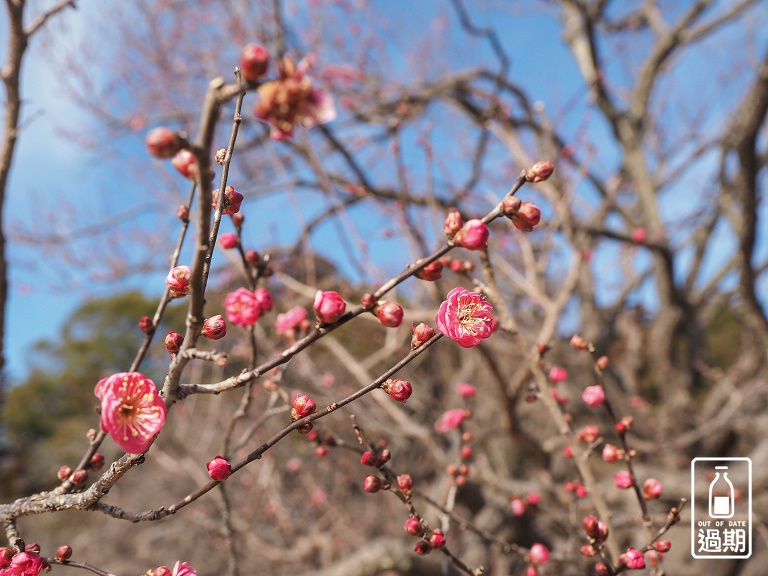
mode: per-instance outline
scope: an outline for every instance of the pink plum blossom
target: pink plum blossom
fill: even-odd
[[[42,570],[44,566],[42,558],[36,553],[24,551],[14,555],[8,567],[4,569],[0,570],[0,576],[37,576]]]
[[[466,383],[458,383],[456,389],[458,394],[465,398],[470,398],[476,395],[476,388],[472,384]]]
[[[447,298],[441,305],[435,319],[436,325],[442,334],[454,340],[462,347],[469,348],[480,343],[482,339],[488,338],[492,332],[491,306],[481,295],[460,287],[452,289],[448,294]]]
[[[228,323],[238,326],[251,326],[256,323],[261,313],[261,308],[254,293],[245,288],[239,288],[226,296],[224,305]]]
[[[568,375],[567,371],[565,369],[558,367],[553,367],[550,371],[550,379],[552,383],[556,384],[567,379]]]
[[[644,555],[638,550],[633,548],[629,548],[625,554],[625,562],[627,567],[631,570],[641,569],[645,568]]]
[[[278,334],[283,334],[299,326],[307,317],[307,311],[303,307],[297,306],[284,313],[278,314],[276,322],[276,330]]]
[[[482,250],[487,247],[489,235],[489,230],[486,224],[481,219],[471,219],[464,224],[461,229],[457,232],[453,238],[454,244],[474,251],[478,250]]]
[[[531,548],[529,553],[529,557],[532,564],[537,565],[544,564],[548,562],[550,558],[550,554],[548,549],[543,545],[539,543],[535,543]]]
[[[642,491],[644,499],[652,499],[659,498],[663,491],[663,486],[657,479],[653,478],[649,478],[644,482]]]
[[[136,372],[118,373],[102,380],[96,385],[94,393],[101,401],[101,413],[100,426],[103,431],[109,434],[118,446],[127,452],[141,454],[148,449],[153,439],[163,427],[166,417],[166,405],[158,393],[155,384],[143,374]]]
[[[259,288],[254,291],[254,295],[258,304],[262,311],[271,311],[274,305],[273,300],[269,292],[264,288]]]
[[[238,239],[236,234],[232,233],[223,233],[219,238],[220,243],[223,249],[231,249],[235,248],[238,244]]]
[[[627,471],[619,471],[614,477],[614,481],[617,488],[623,489],[627,489],[631,487],[633,483],[630,473]]]
[[[183,265],[181,266],[177,266],[171,269],[166,279],[166,283],[171,293],[176,297],[184,296],[191,292],[190,278],[191,274],[191,270],[189,266]]]

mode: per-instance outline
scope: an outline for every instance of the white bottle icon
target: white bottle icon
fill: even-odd
[[[720,478],[720,472],[716,472],[715,477],[709,488],[709,514],[711,518],[731,518],[734,514],[734,488],[727,476],[728,466],[716,466],[714,470],[725,470]]]

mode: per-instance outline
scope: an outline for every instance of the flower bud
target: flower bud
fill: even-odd
[[[184,205],[180,205],[177,210],[177,216],[182,222],[187,223],[189,222],[189,208]]]
[[[72,548],[66,544],[62,546],[58,547],[56,554],[56,558],[61,561],[67,560],[71,557],[72,553]]]
[[[388,463],[391,458],[391,453],[389,449],[383,449],[379,455],[379,461],[381,464]]]
[[[32,542],[25,545],[25,552],[31,553],[39,555],[41,550],[41,547],[39,543],[35,542]]]
[[[151,130],[147,135],[145,141],[146,146],[149,153],[156,158],[165,159],[173,158],[179,150],[181,144],[177,133],[165,127],[159,127]]]
[[[444,223],[444,231],[448,239],[452,239],[455,235],[462,227],[464,223],[460,213],[456,208],[451,208],[448,213]]]
[[[421,536],[424,532],[424,528],[421,522],[418,518],[414,517],[410,517],[406,522],[404,526],[406,532],[413,536]]]
[[[215,315],[205,320],[201,331],[202,335],[211,340],[218,340],[222,338],[226,335],[226,323],[221,315]]]
[[[91,458],[89,464],[89,469],[95,472],[99,471],[103,466],[105,462],[105,459],[102,453],[95,452]]]
[[[553,384],[556,384],[567,379],[568,375],[567,371],[562,368],[558,367],[553,367],[550,371],[549,377]]]
[[[598,535],[598,521],[596,517],[592,516],[588,516],[583,519],[582,525],[587,535],[591,538],[596,539]]]
[[[574,334],[570,341],[570,346],[577,350],[589,350],[590,345],[583,337],[577,334]]]
[[[605,399],[605,395],[602,386],[598,385],[588,386],[584,391],[582,397],[585,403],[591,407],[596,407],[602,404]]]
[[[619,460],[624,458],[624,451],[616,446],[611,444],[607,444],[603,447],[602,456],[603,460],[608,463],[615,462]]]
[[[72,482],[76,485],[82,485],[87,481],[88,475],[87,471],[83,469],[78,469],[73,472],[72,477]]]
[[[614,477],[614,481],[617,488],[622,489],[627,489],[633,486],[633,482],[630,473],[627,471],[619,471]]]
[[[245,258],[249,265],[254,267],[258,267],[262,263],[262,259],[260,255],[257,251],[253,250],[248,250],[245,254]]]
[[[453,240],[454,244],[473,251],[484,250],[487,246],[489,235],[489,230],[486,224],[481,219],[471,219],[465,223],[461,229],[454,235]]]
[[[139,321],[139,327],[141,331],[147,334],[151,333],[155,326],[152,318],[146,315],[141,317]]]
[[[268,51],[262,46],[255,44],[248,44],[242,50],[240,54],[240,67],[242,71],[243,78],[250,83],[254,83],[267,73],[269,67],[270,55]]]
[[[166,350],[171,354],[175,354],[179,352],[180,348],[184,341],[184,337],[180,334],[174,331],[171,331],[165,336],[164,343]]]
[[[234,233],[224,233],[219,237],[219,241],[223,249],[232,249],[236,247],[239,243],[237,235]]]
[[[172,268],[166,278],[166,283],[171,293],[176,297],[187,295],[191,292],[191,283],[190,285],[191,270],[189,266],[177,266]]]
[[[240,212],[237,213],[232,215],[231,218],[232,221],[234,226],[239,230],[241,229],[244,222],[244,215]]]
[[[645,563],[643,553],[638,550],[633,548],[629,548],[625,554],[623,555],[626,566],[631,570],[637,570],[645,568]]]
[[[467,460],[471,459],[473,455],[473,451],[471,447],[467,445],[465,445],[461,447],[460,452],[460,456],[461,460]]]
[[[607,356],[601,356],[601,357],[597,359],[596,363],[597,367],[601,370],[605,370],[609,365],[609,360]]]
[[[659,552],[666,553],[671,549],[671,542],[666,540],[658,540],[653,544],[653,548]]]
[[[408,474],[397,475],[397,483],[399,488],[407,498],[412,494],[412,488],[413,484],[411,476]]]
[[[390,395],[390,397],[399,402],[405,403],[412,393],[412,386],[408,381],[400,379],[389,379],[382,384],[382,389]]]
[[[653,478],[649,478],[644,482],[642,491],[644,499],[648,500],[651,499],[659,498],[663,492],[663,488],[661,483],[657,479]]]
[[[388,327],[397,327],[402,323],[403,317],[403,308],[398,304],[394,302],[385,302],[387,301],[378,303],[375,307],[373,311],[383,326]]]
[[[550,558],[550,554],[548,549],[543,545],[539,543],[535,543],[531,548],[529,553],[529,557],[532,564],[537,565],[544,564],[548,562]]]
[[[439,549],[445,545],[445,537],[443,533],[440,529],[435,529],[430,532],[429,538],[429,544],[435,549]]]
[[[506,196],[502,201],[501,208],[503,215],[511,219],[513,215],[517,214],[522,204],[522,202],[518,197],[514,196]]]
[[[606,524],[602,521],[598,521],[598,528],[597,533],[596,540],[600,542],[607,540],[609,534],[609,530]]]
[[[476,393],[476,388],[472,384],[466,383],[458,383],[456,389],[458,394],[464,398],[467,399],[474,397]]]
[[[523,516],[525,513],[525,504],[518,498],[514,498],[511,502],[511,507],[513,515],[519,517]]]
[[[451,260],[449,266],[451,270],[455,273],[459,274],[463,274],[465,272],[464,263],[458,260]]]
[[[62,465],[58,471],[57,475],[59,480],[63,481],[67,479],[72,475],[73,469],[67,465]]]
[[[527,202],[523,202],[517,211],[509,217],[515,227],[520,230],[526,232],[531,232],[537,224],[539,224],[541,217],[541,212],[533,203]]]
[[[370,293],[365,293],[361,298],[361,303],[364,308],[369,309],[373,308],[377,305],[377,301],[374,295]]]
[[[580,553],[584,556],[588,557],[592,557],[596,555],[596,552],[593,546],[589,544],[586,544],[580,547]]]
[[[324,457],[328,452],[328,448],[325,446],[318,446],[315,451],[316,456],[320,458],[320,457]]]
[[[644,243],[647,238],[647,234],[644,228],[637,228],[632,231],[630,238],[633,242],[638,243]]]
[[[226,149],[222,148],[216,151],[214,157],[215,161],[219,164],[223,164],[226,159],[226,153],[227,153]]]
[[[435,330],[425,323],[421,323],[417,325],[414,323],[412,324],[413,336],[411,342],[411,349],[414,350],[418,348],[430,339],[436,334]]]
[[[421,269],[414,274],[418,278],[425,281],[435,281],[441,278],[442,274],[443,264],[438,260],[433,262],[432,262]]]
[[[368,466],[374,467],[378,465],[379,461],[378,457],[375,453],[370,451],[365,451],[362,455],[360,460],[361,464]]]
[[[220,455],[216,455],[214,459],[206,464],[209,475],[212,480],[221,482],[225,480],[230,476],[232,471],[230,463]]]
[[[536,162],[525,174],[525,179],[529,182],[537,183],[548,179],[554,171],[554,167],[551,161],[547,160]]]
[[[222,215],[233,215],[239,213],[244,196],[238,192],[231,186],[226,186],[224,194],[222,210]],[[213,201],[212,206],[215,211],[219,200],[219,189],[215,189],[213,192]]]
[[[195,156],[189,149],[180,149],[173,157],[171,161],[172,165],[178,170],[181,175],[188,179],[193,180],[196,178],[197,170],[197,161]]]
[[[306,395],[298,394],[293,398],[292,403],[291,416],[293,421],[295,421],[310,415],[316,412],[316,405],[314,401]]]
[[[577,484],[579,485],[575,486],[574,493],[578,498],[584,498],[586,497],[588,493],[585,486],[582,484]]]
[[[370,493],[374,493],[378,492],[381,488],[382,484],[380,479],[372,474],[368,474],[365,478],[363,487],[364,491]]]
[[[415,546],[414,550],[416,554],[421,556],[428,555],[432,550],[430,544],[424,541],[419,541]]]
[[[579,441],[587,443],[591,443],[595,441],[599,436],[599,431],[596,425],[587,425],[579,431],[577,437]]]
[[[313,306],[317,318],[321,324],[330,324],[337,321],[344,313],[346,308],[346,304],[343,298],[335,291],[322,291],[318,290],[315,297]]]
[[[538,493],[534,492],[529,494],[526,498],[526,503],[530,506],[536,506],[538,505],[540,500],[540,496]]]
[[[609,571],[607,567],[604,563],[598,563],[595,565],[595,569],[597,576],[609,576]]]

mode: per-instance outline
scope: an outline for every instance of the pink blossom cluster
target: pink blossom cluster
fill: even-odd
[[[267,290],[262,288],[252,291],[245,288],[239,288],[226,296],[224,305],[228,323],[238,326],[250,326],[254,325],[264,311],[270,311],[273,307],[273,301],[271,296]]]

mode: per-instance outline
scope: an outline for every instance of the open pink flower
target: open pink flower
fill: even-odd
[[[43,560],[39,555],[31,552],[21,552],[13,556],[9,566],[5,569],[0,570],[0,575],[5,576],[37,576],[43,570]]]
[[[272,310],[274,304],[271,296],[269,292],[264,288],[259,288],[254,291],[254,295],[258,304],[262,311],[268,311]]]
[[[436,325],[442,334],[454,340],[465,349],[479,344],[481,340],[489,337],[492,332],[492,326],[491,305],[480,295],[458,286],[449,292],[447,298],[441,305],[435,319]]]
[[[586,404],[587,404],[591,407],[596,407],[600,405],[604,402],[605,398],[605,394],[602,386],[598,385],[588,386],[584,391],[582,397]]]
[[[254,293],[245,288],[240,288],[226,296],[224,304],[228,322],[237,326],[251,326],[256,323],[261,313],[261,308]]]
[[[93,393],[101,400],[101,413],[100,426],[103,431],[109,433],[115,443],[126,452],[140,454],[148,449],[153,439],[163,427],[166,417],[166,407],[153,382],[143,374],[136,372],[118,373],[99,381]]]
[[[324,90],[314,87],[311,79],[306,73],[309,68],[309,60],[304,59],[297,66],[291,58],[286,56],[278,65],[279,79],[261,84],[257,89],[260,98],[254,109],[255,116],[271,125],[271,136],[273,140],[282,140],[292,137],[294,125],[299,124],[309,128],[332,121],[337,115],[332,99]]]
[[[307,311],[303,307],[297,306],[284,313],[278,314],[276,322],[276,330],[278,334],[283,334],[294,328],[298,327],[307,317]]]
[[[196,570],[185,562],[177,561],[172,572],[172,576],[197,576]]]

